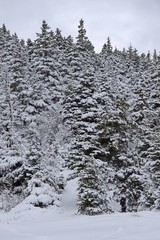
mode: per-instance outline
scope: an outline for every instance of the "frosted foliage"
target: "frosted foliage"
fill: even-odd
[[[71,183],[75,186],[72,192],[74,198],[67,204],[71,208],[73,203],[76,213],[92,215],[121,211],[120,200],[122,196],[126,198],[126,211],[160,210],[160,148],[159,141],[160,137],[159,104],[160,57],[155,50],[153,56],[149,53],[140,55],[132,45],[125,49],[121,50],[113,47],[109,36],[100,53],[94,53],[94,47],[88,38],[83,19],[81,19],[78,28],[77,36],[74,42],[71,36],[63,37],[60,28],[52,31],[44,19],[37,37],[33,42],[29,39],[26,43],[15,34],[11,35],[4,25],[0,29],[0,198],[1,208],[7,211],[16,206],[29,208],[46,208],[52,205],[57,208],[66,203],[64,197]]]

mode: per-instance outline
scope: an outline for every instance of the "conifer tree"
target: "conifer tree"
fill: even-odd
[[[108,36],[107,41],[103,46],[101,53],[104,54],[108,55],[107,56],[112,54],[113,47],[112,47],[110,38]]]
[[[111,209],[109,208],[106,190],[104,187],[103,178],[100,173],[100,167],[95,160],[96,159],[92,159],[89,157],[85,156],[85,158],[86,162],[84,167],[80,174],[78,192],[78,212],[82,214],[92,215],[101,214],[107,212],[107,213],[111,212]]]
[[[26,120],[28,125],[26,129],[27,151],[26,159],[27,158],[26,168],[31,177],[28,182],[28,185],[26,189],[26,193],[28,196],[28,201],[33,203],[35,205],[43,207],[54,203],[55,199],[60,197],[55,193],[59,190],[55,183],[57,182],[54,172],[60,172],[59,164],[55,164],[59,157],[56,152],[58,150],[54,147],[56,144],[56,136],[58,136],[59,126],[62,122],[58,122],[60,111],[59,101],[61,97],[60,79],[57,67],[56,69],[54,47],[56,45],[56,41],[54,38],[53,32],[49,31],[50,29],[46,21],[42,21],[41,33],[37,33],[37,38],[34,43],[28,40],[29,69],[31,78],[29,80],[31,91],[30,99],[26,108],[27,117]],[[35,197],[34,201],[30,198],[35,191]],[[53,165],[56,168],[52,169]]]
[[[3,191],[7,186],[8,194],[11,194],[10,198],[12,202],[12,195],[16,194],[18,199],[25,196],[23,192],[24,186],[24,181],[20,181],[19,177],[21,174],[22,167],[24,160],[22,137],[21,132],[22,134],[23,124],[21,116],[24,109],[24,105],[26,104],[27,90],[27,85],[25,77],[26,73],[26,60],[21,47],[19,39],[16,35],[11,36],[8,31],[4,31],[6,36],[3,54],[2,53],[1,59],[4,73],[2,79],[3,98],[2,103],[2,116],[5,118],[1,118],[2,122],[2,135],[3,145],[1,145],[1,154],[2,158],[1,167],[1,177],[2,186]],[[5,164],[5,168],[3,167]]]

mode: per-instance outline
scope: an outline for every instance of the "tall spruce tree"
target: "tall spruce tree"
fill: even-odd
[[[28,95],[27,94],[27,82],[26,76],[27,72],[26,61],[25,49],[23,49],[21,44],[16,34],[12,36],[5,29],[5,34],[6,38],[3,53],[1,59],[2,64],[4,73],[2,77],[2,87],[4,96],[3,97],[2,106],[3,104],[2,116],[5,116],[5,121],[3,117],[2,128],[2,132],[3,146],[1,154],[3,159],[2,164],[1,170],[2,174],[1,179],[3,188],[1,189],[3,190],[7,187],[10,198],[12,202],[12,195],[17,195],[17,199],[25,196],[23,190],[26,183],[20,179],[21,172],[25,157],[24,153],[22,132],[23,130],[23,126],[22,115],[24,110]],[[13,203],[14,206],[14,200]]]

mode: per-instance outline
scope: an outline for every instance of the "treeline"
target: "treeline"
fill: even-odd
[[[78,193],[77,209],[78,213],[90,215],[113,212],[115,203],[119,200],[120,196],[125,195],[127,199],[127,211],[136,211],[150,209],[160,209],[160,172],[159,123],[160,57],[155,50],[153,56],[149,53],[140,55],[136,49],[131,45],[125,50],[113,49],[110,38],[108,38],[100,53],[95,53],[93,45],[88,38],[84,26],[84,21],[80,20],[76,41],[70,36],[64,37],[58,28],[53,32],[45,21],[42,22],[41,30],[35,41],[27,40],[20,40],[16,34],[12,35],[4,25],[0,29],[0,193],[3,200],[3,207],[7,210],[24,200],[26,204],[32,204],[39,207],[46,207],[50,205],[60,206],[61,195],[65,187],[65,180],[62,173],[67,168],[71,170],[70,179],[76,178],[78,182],[77,195]]]

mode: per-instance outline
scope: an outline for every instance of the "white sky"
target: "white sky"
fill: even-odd
[[[94,45],[96,50],[100,51],[108,36],[111,38],[113,47],[116,47],[120,49],[128,47],[130,43],[139,50],[139,52],[151,50],[156,49],[158,53],[160,50],[160,0],[0,0],[0,28],[4,22],[6,26],[12,33],[16,32],[20,38],[29,39],[27,38],[36,39],[36,32],[40,32],[41,23],[44,18],[53,31],[57,28],[57,27],[62,30],[62,35],[67,36],[71,34],[74,38],[77,34],[77,27],[81,18],[83,18],[85,22],[85,27],[87,31],[87,35]]]

